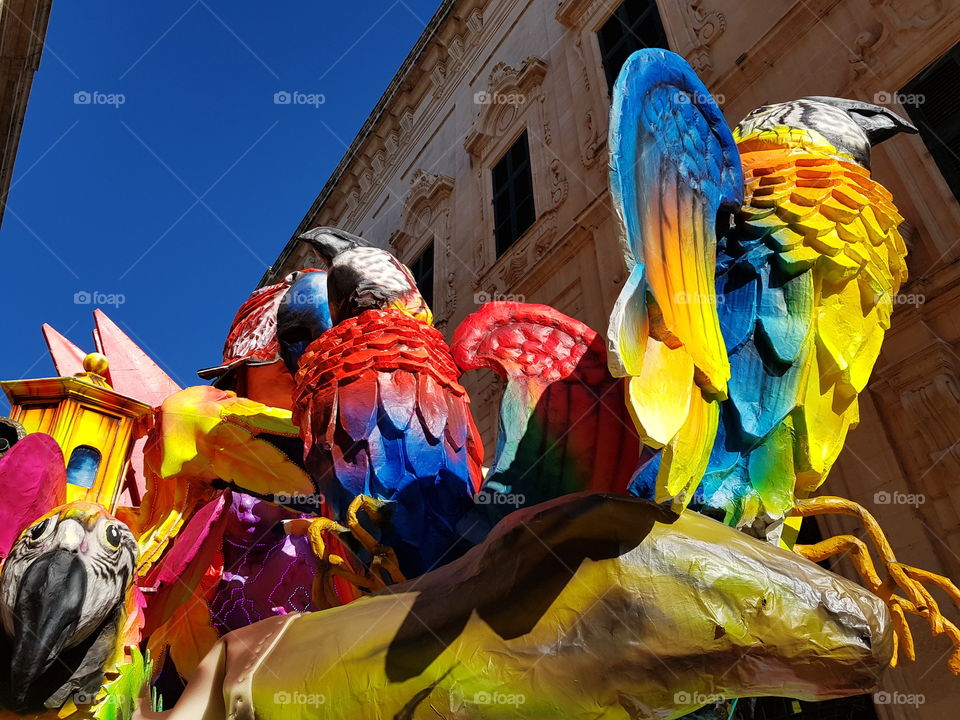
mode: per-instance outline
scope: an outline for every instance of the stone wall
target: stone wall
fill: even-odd
[[[0,0],[0,222],[3,217],[8,191],[12,177],[22,127],[34,73],[39,66],[52,0]]]

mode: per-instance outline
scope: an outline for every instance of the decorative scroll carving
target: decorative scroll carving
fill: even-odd
[[[414,128],[414,115],[412,109],[407,108],[403,112],[400,119],[400,125],[404,133],[410,133]]]
[[[475,100],[484,107],[475,128],[467,137],[464,147],[470,155],[481,159],[490,140],[497,137],[512,127],[518,114],[531,103],[537,102],[541,125],[545,137],[550,134],[537,93],[548,68],[542,59],[529,56],[518,69],[504,62],[498,63],[493,69],[489,77],[489,90],[476,93]]]
[[[483,12],[478,8],[477,8],[469,15],[466,21],[467,26],[473,34],[477,34],[482,31],[484,24]]]
[[[438,95],[443,92],[447,75],[447,64],[445,60],[438,60],[431,71],[430,76],[431,83],[434,95]]]
[[[577,35],[575,42],[575,46],[581,65],[581,78],[586,92],[589,93],[591,89],[591,85],[589,75],[587,71],[587,64],[583,46],[583,35]]]
[[[458,295],[458,289],[456,281],[456,273],[451,271],[447,273],[444,291],[443,316],[438,324],[445,324],[449,322],[456,310]],[[449,243],[446,248],[449,250]]]
[[[503,265],[500,272],[500,278],[506,287],[513,287],[523,278],[527,271],[528,262],[525,247],[512,253]]]
[[[449,56],[451,69],[456,71],[462,68],[466,49],[467,39],[462,35],[457,35],[450,41],[449,48]]]
[[[882,36],[883,32],[883,26],[878,24],[876,28],[862,32],[854,39],[854,49],[849,56],[853,76],[852,82],[870,70],[869,64],[874,54],[874,48]]]
[[[693,48],[687,55],[687,59],[698,72],[705,72],[712,69],[712,61],[711,46],[724,31],[726,26],[725,15],[715,10],[708,10],[703,7],[703,0],[691,0],[686,7],[686,12],[689,18],[688,31],[693,42]]]
[[[569,187],[569,183],[563,171],[563,166],[558,158],[554,158],[550,164],[550,182],[551,186],[550,193],[554,208],[559,207],[568,196]]]
[[[481,275],[486,268],[486,259],[485,244],[482,239],[478,239],[472,243],[472,261],[476,274],[473,285],[475,290],[479,288],[481,283]]]
[[[441,244],[448,244],[449,236],[449,208],[446,202],[452,192],[453,181],[450,177],[417,170],[411,180],[411,188],[406,199],[401,219],[401,227],[392,234],[390,243],[398,257],[406,263],[412,259],[411,255],[420,249],[422,238],[429,237]]]
[[[594,110],[588,110],[584,116],[584,125],[585,135],[584,140],[581,146],[581,159],[585,167],[592,167],[603,154],[603,151],[606,145],[606,139],[604,130],[598,126],[594,119]]]
[[[361,195],[359,189],[355,188],[348,193],[346,201],[346,209],[344,213],[344,217],[346,221],[346,225],[351,228],[356,226],[359,221],[359,217],[362,210]]]

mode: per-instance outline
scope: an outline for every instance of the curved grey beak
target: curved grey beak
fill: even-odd
[[[301,234],[299,238],[311,244],[328,264],[332,262],[335,257],[344,251],[358,247],[368,246],[367,242],[360,237],[336,228],[328,227],[318,227]]]
[[[31,686],[46,672],[72,639],[79,621],[86,593],[86,571],[77,555],[67,550],[57,549],[40,556],[27,569],[21,581],[14,609],[14,633],[10,677],[13,699],[20,704],[25,702],[30,693]]]

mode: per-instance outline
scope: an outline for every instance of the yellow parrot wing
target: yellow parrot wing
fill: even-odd
[[[297,447],[299,434],[289,411],[270,407],[209,386],[196,386],[171,395],[158,409],[154,428],[147,445],[146,464],[148,471],[167,481],[190,482],[207,482],[218,479],[249,493],[261,496],[300,496],[314,493],[312,481],[300,466]],[[293,440],[287,453],[281,450],[277,438]]]
[[[726,398],[730,369],[718,317],[715,287],[717,213],[739,207],[743,191],[742,169],[732,133],[708,90],[683,59],[665,50],[642,50],[629,57],[614,87],[610,134],[612,195],[622,223],[622,242],[630,275],[612,313],[609,331],[611,373],[630,377],[628,399],[636,423],[647,445],[666,448],[660,460],[655,498],[685,505],[704,472],[715,437],[719,413],[717,401]]]
[[[871,178],[868,170],[853,162],[837,158],[828,146],[818,147],[823,138],[808,138],[798,146],[796,130],[784,129],[781,140],[746,138],[739,142],[746,178],[746,202],[738,220],[741,230],[773,251],[772,265],[790,277],[809,272],[813,296],[810,338],[791,362],[799,364],[796,398],[784,398],[792,402],[791,421],[781,412],[776,422],[790,424],[796,439],[791,459],[777,464],[777,472],[796,475],[796,490],[802,495],[817,489],[842,448],[847,432],[859,420],[857,396],[865,387],[878,356],[885,331],[889,328],[893,304],[906,277],[906,248],[897,228],[903,219],[893,204],[891,194]],[[781,513],[793,497],[783,497],[767,510]],[[773,428],[764,425],[755,435],[765,437]],[[730,401],[739,404],[736,388]]]

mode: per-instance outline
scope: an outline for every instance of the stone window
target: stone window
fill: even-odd
[[[434,242],[430,241],[426,248],[408,265],[411,271],[421,294],[429,307],[433,308],[434,292],[434,270],[435,266],[434,249]]]
[[[903,106],[916,126],[926,146],[955,196],[960,200],[960,100],[960,44],[958,44],[906,85],[901,92]]]
[[[494,217],[494,232],[496,240],[496,253],[499,258],[514,244],[533,223],[536,219],[528,134],[525,130],[492,169]]]
[[[613,85],[623,64],[632,53],[640,49],[651,47],[668,48],[667,38],[655,0],[625,0],[597,31],[603,66],[607,82],[608,90],[612,90]]]

